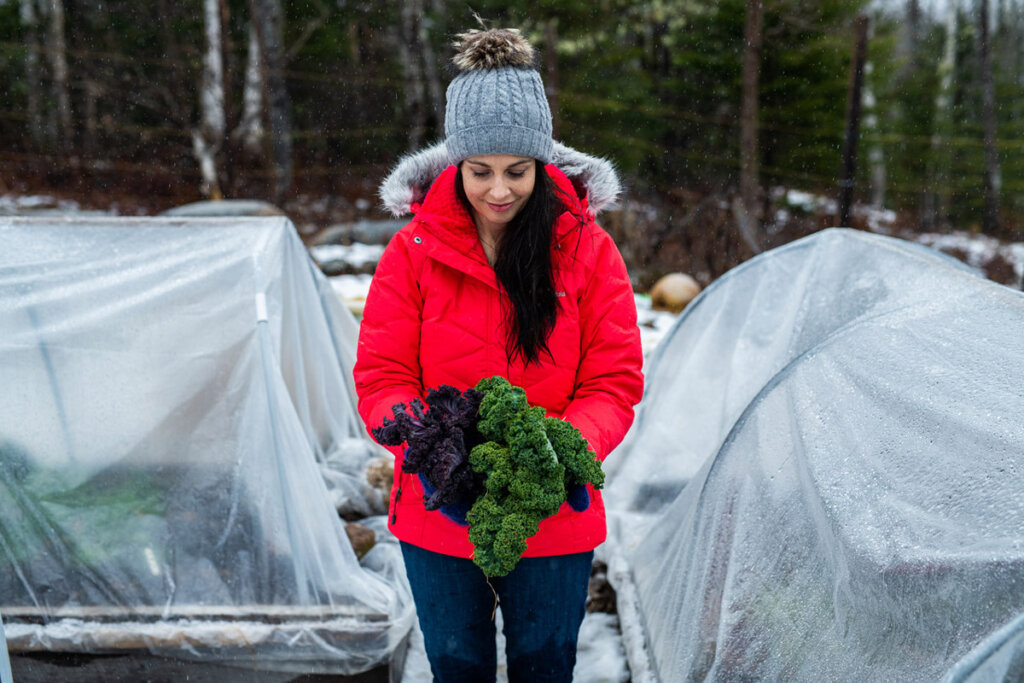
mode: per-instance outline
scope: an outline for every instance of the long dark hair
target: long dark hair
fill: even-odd
[[[556,187],[548,175],[542,162],[536,161],[536,178],[533,190],[523,207],[510,222],[497,245],[494,268],[498,281],[508,294],[511,307],[505,312],[510,336],[505,345],[510,360],[520,355],[527,364],[539,363],[542,354],[552,357],[547,342],[556,322],[558,304],[555,290],[551,257],[552,233],[555,220],[566,207],[556,194]],[[461,163],[456,178],[456,195],[471,216],[472,210],[462,182]]]

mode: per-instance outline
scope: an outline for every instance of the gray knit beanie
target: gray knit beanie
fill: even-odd
[[[450,162],[456,164],[469,157],[487,154],[510,154],[537,159],[549,164],[553,154],[552,123],[550,110],[540,75],[534,67],[534,51],[529,42],[515,29],[491,29],[460,34],[453,63],[459,72],[446,89],[445,143]]]

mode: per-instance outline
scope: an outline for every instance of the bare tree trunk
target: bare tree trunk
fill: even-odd
[[[1012,0],[998,0],[996,14],[998,25],[994,35],[995,49],[994,68],[1001,73],[1013,73],[1015,56],[1019,51],[1019,47],[1014,41],[1016,18],[1012,13],[1014,8]]]
[[[1019,86],[1024,86],[1024,3],[1019,0],[1012,0],[1010,14],[1012,18],[1012,44],[1015,48],[1013,52],[1011,74],[1015,74],[1014,82]],[[1019,121],[1024,119],[1024,99],[1016,98],[1009,113],[1011,120]],[[1015,242],[1024,242],[1024,225],[1017,223],[1011,237]],[[1024,198],[1018,197],[1016,207],[1019,213],[1024,207]],[[1024,289],[1024,282],[1021,287]]]
[[[444,2],[437,0],[433,0],[432,5],[433,19],[424,18],[420,23],[419,39],[421,44],[427,93],[432,111],[433,127],[439,137],[443,132],[445,106],[444,89],[442,84],[438,67],[438,61],[431,38],[431,31],[436,35],[444,35]]]
[[[1014,18],[1013,26],[1014,28],[1014,44],[1019,48],[1014,53],[1014,59],[1012,73],[1018,74],[1016,81],[1018,85],[1024,86],[1024,2],[1019,2],[1015,0],[1012,14]]]
[[[747,0],[742,80],[740,148],[740,202],[733,204],[741,236],[755,254],[762,250],[759,169],[759,78],[762,37],[763,0]]]
[[[263,93],[266,87],[263,81],[264,72],[258,34],[251,18],[250,20],[249,36],[243,93],[243,104],[242,113],[236,133],[240,137],[244,151],[256,158],[262,151],[265,138],[265,130],[263,126]]]
[[[557,49],[558,43],[557,19],[549,18],[545,23],[545,48],[544,52],[545,72],[545,88],[552,115],[552,134],[555,139],[560,138],[559,87],[559,65]]]
[[[931,174],[935,190],[928,194],[934,199],[931,215],[935,227],[944,230],[949,228],[951,204],[951,174],[952,158],[948,143],[952,131],[953,81],[956,65],[956,41],[958,21],[958,0],[947,0],[945,24],[946,32],[943,58],[938,66],[939,84],[939,92],[936,98],[934,132],[931,139],[933,172]]]
[[[1008,69],[1009,73],[1017,75],[1013,81],[1016,85],[1024,87],[1024,0],[1014,0],[1010,9],[1012,21],[1008,22],[1011,27],[1009,41],[1013,47]],[[1024,101],[1018,98],[1013,110],[1014,120],[1020,120],[1024,106]]]
[[[858,143],[864,66],[867,50],[868,17],[860,14],[855,21],[855,41],[850,70],[850,84],[846,115],[846,131],[843,154],[843,164],[840,183],[841,188],[837,223],[841,226],[849,226],[850,222],[854,187],[856,174],[856,155]]]
[[[404,79],[403,93],[405,98],[406,115],[409,124],[407,142],[410,151],[419,149],[422,145],[425,127],[425,93],[423,73],[419,59],[420,22],[423,12],[422,0],[403,0],[401,4],[401,34],[399,50],[403,67]]]
[[[231,75],[233,71],[233,53],[230,38],[230,12],[228,0],[219,0],[220,20],[220,44],[222,71],[223,115],[225,124],[221,136],[221,152],[223,175],[222,189],[226,188],[228,192],[233,193],[235,184],[231,136],[230,132],[233,120]]]
[[[83,149],[89,156],[96,152],[98,145],[97,135],[98,131],[98,124],[97,101],[100,95],[101,89],[98,82],[90,78],[85,81],[84,94],[84,137],[82,143]]]
[[[26,112],[31,136],[34,142],[38,145],[42,144],[46,136],[43,125],[42,96],[39,89],[42,81],[39,56],[41,51],[38,33],[38,19],[35,7],[35,0],[20,0],[20,15],[21,23],[25,27],[26,43],[26,56],[25,60],[27,93]]]
[[[887,175],[883,146],[878,136],[879,126],[877,107],[877,101],[872,84],[873,65],[870,59],[865,64],[865,86],[863,100],[864,110],[864,127],[867,137],[871,137],[872,141],[868,151],[870,204],[873,208],[880,209],[884,207]]]
[[[220,0],[203,0],[206,43],[200,97],[201,120],[198,129],[193,130],[193,150],[199,164],[203,180],[202,187],[203,194],[212,199],[221,199],[223,195],[219,179],[217,156],[223,143],[226,126],[224,102],[225,101],[221,17]]]
[[[220,10],[220,62],[223,67],[220,89],[224,92],[224,129],[220,137],[220,149],[223,160],[223,186],[233,195],[234,187],[234,160],[231,151],[231,125],[234,119],[234,115],[231,106],[231,74],[234,70],[231,43],[231,11],[227,4],[229,0],[219,0]]]
[[[876,141],[870,147],[868,151],[868,159],[870,171],[869,176],[870,206],[876,209],[883,209],[885,202],[887,172],[884,153],[881,143]],[[871,113],[865,117],[865,128],[871,133],[878,134],[878,117],[876,113]],[[869,93],[864,98],[869,102],[875,102],[874,95]]]
[[[68,85],[68,72],[65,33],[65,18],[62,0],[49,0],[48,7],[50,17],[46,46],[51,72],[53,88],[53,96],[56,103],[60,149],[70,149],[73,136],[71,103]]]
[[[285,52],[284,62],[289,62],[300,53],[303,47],[314,34],[327,23],[331,16],[332,10],[320,0],[309,0],[319,10],[319,14],[307,21],[300,35]]]
[[[360,28],[358,23],[354,21],[348,24],[347,29],[347,41],[349,49],[349,58],[353,66],[359,68],[362,64],[360,42]]]
[[[153,7],[155,19],[160,25],[161,40],[166,67],[165,78],[167,83],[172,85],[165,100],[170,119],[186,127],[191,123],[193,97],[191,88],[182,96],[178,85],[189,79],[182,77],[185,64],[190,60],[183,58],[175,30],[175,17],[172,8],[177,6],[176,0],[158,0]]]
[[[891,82],[891,89],[896,92],[900,92],[915,76],[915,63],[918,53],[918,46],[920,30],[921,16],[919,0],[906,0],[903,20],[900,24],[897,43],[894,51],[895,73]],[[905,109],[898,97],[889,106],[888,125],[889,130],[898,131],[905,131]],[[921,193],[926,196],[927,192]]]
[[[284,71],[285,64],[283,42],[283,12],[280,0],[249,0],[254,24],[256,28],[263,59],[264,73],[263,81],[266,85],[264,96],[267,107],[267,116],[274,178],[273,201],[280,206],[292,184],[292,158],[291,107],[287,92]]]
[[[157,0],[156,9],[158,20],[160,24],[161,34],[165,56],[173,62],[177,62],[180,58],[177,46],[177,42],[174,36],[174,27],[172,22],[169,17],[168,4],[169,0]]]
[[[980,62],[982,91],[982,113],[984,132],[985,164],[985,209],[983,219],[983,230],[988,233],[996,232],[999,228],[999,198],[1001,186],[1001,174],[998,156],[997,125],[995,108],[991,53],[989,39],[989,21],[988,0],[978,0],[978,18]]]

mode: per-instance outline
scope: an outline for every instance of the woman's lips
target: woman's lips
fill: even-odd
[[[489,208],[493,211],[500,213],[504,212],[508,210],[513,206],[514,202],[510,202],[505,204],[498,204],[488,203]]]

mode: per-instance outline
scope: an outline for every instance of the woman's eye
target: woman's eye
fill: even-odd
[[[519,172],[509,172],[510,177],[518,179],[523,177],[525,175],[525,171],[521,171]]]
[[[484,171],[486,172],[471,171],[474,178],[482,178],[487,176],[488,172]]]

